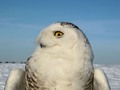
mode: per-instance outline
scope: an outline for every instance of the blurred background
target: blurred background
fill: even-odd
[[[0,0],[0,62],[25,62],[29,56],[30,56],[37,46],[35,41],[37,36],[42,29],[52,23],[59,21],[64,21],[71,22],[75,24],[81,29],[82,29],[88,38],[92,46],[94,53],[95,58],[94,59],[94,63],[101,64],[119,64],[120,62],[120,0],[33,0],[4,0]]]

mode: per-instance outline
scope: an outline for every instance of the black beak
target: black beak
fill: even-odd
[[[42,48],[43,48],[47,46],[41,43],[40,44],[41,49]]]

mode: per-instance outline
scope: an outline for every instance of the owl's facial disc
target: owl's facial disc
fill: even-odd
[[[58,43],[61,38],[63,38],[64,34],[62,31],[58,30],[53,30],[55,31],[50,31],[53,33],[46,34],[49,32],[45,33],[47,32],[42,32],[41,37],[40,35],[40,39],[39,42],[40,40],[39,44],[41,48],[45,48],[48,47],[46,48],[51,47],[58,45],[60,44]]]
[[[57,24],[53,24],[44,29],[41,32],[37,39],[37,42],[42,49],[55,48],[53,47],[58,48],[70,48],[70,49],[77,43],[78,39],[78,35],[76,31],[77,31],[77,27],[76,27],[69,23],[70,24],[65,23],[59,24],[61,23],[55,23]]]

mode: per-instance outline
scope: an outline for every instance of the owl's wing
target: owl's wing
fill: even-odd
[[[25,85],[24,87],[25,84],[25,80],[24,82],[25,78],[24,80],[25,76],[25,72],[21,69],[13,69],[10,73],[6,83],[5,90],[25,90]]]
[[[94,89],[92,90],[110,90],[110,88],[107,78],[105,74],[101,69],[97,68],[95,68],[94,71],[94,82],[93,87]]]

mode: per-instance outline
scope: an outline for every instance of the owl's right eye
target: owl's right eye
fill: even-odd
[[[56,38],[60,38],[65,34],[63,32],[59,31],[55,31],[54,34],[54,36],[58,37]]]

